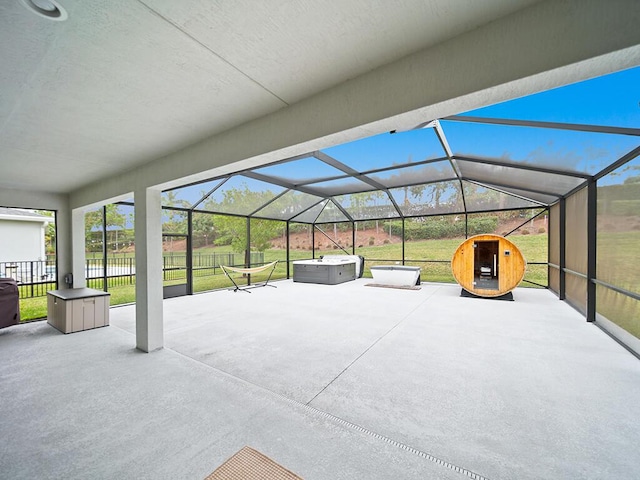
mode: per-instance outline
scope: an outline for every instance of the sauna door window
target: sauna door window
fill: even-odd
[[[474,285],[477,289],[494,290],[499,290],[499,241],[479,241],[474,243]]]

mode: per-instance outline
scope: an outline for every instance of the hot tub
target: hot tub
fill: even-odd
[[[421,268],[412,266],[386,265],[374,266],[370,267],[374,283],[383,285],[404,286],[415,286],[418,282],[420,276]]]
[[[331,262],[337,261],[338,262],[348,261],[355,262],[356,266],[356,277],[361,278],[364,272],[364,257],[357,255],[347,255],[338,254],[334,255],[325,255],[320,258],[324,262],[328,261]]]
[[[352,259],[338,259],[332,260],[319,259],[315,260],[299,260],[293,262],[293,282],[324,284],[333,285],[351,281],[356,279],[356,261]]]

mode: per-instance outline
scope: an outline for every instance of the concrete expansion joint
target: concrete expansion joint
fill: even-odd
[[[377,339],[359,355],[337,375],[329,382],[315,395],[305,404],[308,405],[312,402],[340,377],[358,361],[376,345],[402,323],[435,294],[436,290],[430,293],[423,301],[409,312],[387,331]]]
[[[248,387],[255,388],[277,399],[294,407],[299,408],[311,415],[325,419],[336,425],[358,432],[410,453],[449,470],[454,471],[474,480],[492,480],[487,477],[460,466],[454,464],[429,453],[410,446],[386,436],[317,408],[309,404],[333,382],[333,380],[309,401],[305,403],[296,400],[262,386],[246,380],[230,373],[202,362],[197,359],[168,348],[163,349],[181,357],[186,358],[202,366]],[[377,340],[349,365],[352,365],[377,343],[407,318],[408,314]],[[345,369],[337,378],[344,373]]]

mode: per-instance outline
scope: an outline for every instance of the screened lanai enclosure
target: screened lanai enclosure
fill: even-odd
[[[163,192],[165,285],[175,295],[228,287],[220,266],[252,267],[279,260],[274,278],[291,278],[291,261],[341,252],[365,257],[365,277],[372,265],[397,264],[420,266],[422,281],[455,282],[449,264],[458,245],[471,235],[491,233],[508,237],[522,252],[528,264],[522,287],[548,288],[583,313],[588,321],[596,321],[633,349],[640,332],[640,135],[637,99],[624,86],[640,80],[639,68],[459,115],[430,120],[405,131],[392,131]],[[264,280],[247,275],[242,281],[248,283]]]
[[[280,277],[290,277],[290,261],[338,252],[365,256],[367,268],[370,264],[398,263],[422,266],[425,280],[452,281],[449,265],[453,252],[461,240],[471,235],[490,232],[532,235],[523,242],[523,248],[529,252],[529,284],[547,286],[547,252],[548,206],[588,180],[589,173],[571,170],[556,172],[549,167],[534,170],[517,159],[502,161],[490,157],[465,153],[467,145],[462,144],[460,151],[451,146],[447,130],[463,139],[467,128],[482,125],[453,118],[431,122],[412,131],[388,133],[279,162],[166,192],[164,196],[167,239],[186,234],[197,247],[212,242],[225,243],[217,235],[233,238],[238,251],[251,252],[243,264],[250,267],[256,261],[281,260]],[[265,259],[259,255],[267,245],[281,254]],[[539,175],[549,178],[545,187],[530,187],[527,182],[540,183]],[[168,219],[182,216],[182,231],[176,231],[176,222]],[[195,260],[194,273],[201,266]]]

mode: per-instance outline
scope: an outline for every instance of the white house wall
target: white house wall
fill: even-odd
[[[46,260],[45,253],[43,223],[22,221],[6,220],[0,221],[0,263],[5,262],[31,261],[38,260]]]
[[[52,210],[56,212],[56,243],[57,267],[58,284],[64,285],[63,278],[64,274],[72,271],[71,236],[71,212],[69,208],[69,197],[66,195],[8,189],[0,189],[0,205],[7,207],[14,207],[19,208]]]

